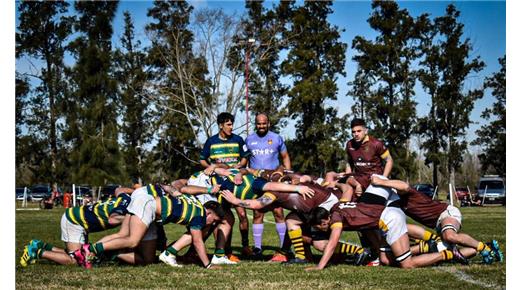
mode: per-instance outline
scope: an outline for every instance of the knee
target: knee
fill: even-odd
[[[453,243],[455,244],[459,242],[458,235],[455,231],[451,230],[447,230],[443,232],[442,235],[443,240],[449,243]]]

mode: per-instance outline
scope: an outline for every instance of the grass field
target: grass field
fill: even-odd
[[[337,289],[498,289],[506,288],[506,263],[487,265],[482,264],[479,256],[472,259],[470,265],[447,264],[426,268],[409,270],[387,267],[358,267],[347,265],[335,265],[318,272],[304,272],[305,266],[288,266],[256,261],[242,261],[239,265],[227,266],[219,270],[206,270],[200,267],[188,265],[182,268],[172,268],[164,264],[156,264],[144,267],[113,265],[102,266],[88,270],[73,266],[60,266],[50,262],[42,261],[23,269],[18,263],[25,244],[32,238],[38,238],[62,247],[60,239],[60,219],[64,208],[51,209],[53,210],[16,211],[16,289],[106,288],[115,289],[142,289],[146,288],[167,289]],[[461,208],[464,217],[463,224],[463,231],[483,241],[498,240],[506,257],[506,207]],[[265,223],[264,238],[264,255],[267,260],[278,243],[278,238],[273,223]],[[184,231],[183,227],[176,225],[166,225],[165,229],[169,240],[176,239]],[[233,243],[236,254],[239,253],[240,236],[236,225]],[[359,243],[355,233],[344,234],[344,240]],[[210,238],[207,242],[208,252],[213,253],[214,239]],[[90,234],[90,240],[95,241],[107,233]],[[272,221],[272,216],[268,214],[265,219]],[[254,241],[250,238],[251,246]]]

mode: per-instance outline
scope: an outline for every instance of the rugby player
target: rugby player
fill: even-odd
[[[319,207],[329,210],[338,202],[337,196],[328,189],[312,182],[306,182],[298,184],[311,188],[314,192],[313,198],[305,198],[297,194],[289,194],[272,191],[267,192],[257,199],[239,199],[231,192],[227,190],[222,190],[221,195],[229,202],[235,205],[257,210],[279,206],[292,211],[286,217],[286,223],[288,230],[290,240],[294,246],[295,258],[288,261],[290,263],[306,263],[303,232],[304,231],[309,235],[313,245],[318,250],[323,251],[326,243],[324,235],[314,232],[306,226],[308,222],[308,215],[314,208]],[[367,255],[363,248],[345,243],[341,243],[334,252],[341,254],[354,254],[356,257],[356,264],[362,264]],[[288,253],[287,248],[283,252]]]
[[[181,195],[176,197],[164,193],[172,190],[166,186],[164,191],[160,185],[149,185],[133,192],[131,201],[128,207],[129,214],[126,215],[120,231],[117,233],[103,238],[95,244],[86,244],[74,252],[79,263],[86,268],[91,268],[92,260],[108,251],[131,248],[135,251],[126,255],[120,253],[119,258],[131,264],[149,264],[155,261],[155,243],[147,243],[156,238],[155,228],[152,221],[161,219],[163,224],[172,222],[188,226],[197,253],[205,268],[211,268],[212,266],[207,256],[200,229],[206,224],[210,224],[220,219],[216,212],[210,209],[205,209],[198,200],[189,195]]]
[[[205,169],[212,165],[223,168],[244,168],[247,164],[247,159],[250,155],[243,138],[233,133],[234,116],[226,111],[217,115],[217,123],[219,127],[219,133],[209,138],[205,143],[202,151],[200,155],[200,163]],[[235,208],[239,219],[239,226],[242,240],[243,254],[248,255],[252,255],[252,250],[249,246],[249,237],[248,232],[249,226],[246,211],[241,208]],[[232,260],[239,261],[238,257],[231,256]]]
[[[255,132],[247,137],[245,142],[251,154],[249,161],[249,168],[259,170],[275,170],[280,165],[279,156],[282,160],[284,169],[291,170],[291,162],[290,157],[283,139],[281,136],[269,130],[270,128],[270,122],[266,113],[257,113],[255,120]],[[263,221],[265,213],[254,209],[253,214],[253,224],[252,228],[254,243],[253,253],[256,257],[260,257],[262,252],[262,239],[264,226]],[[283,244],[286,230],[282,207],[279,207],[272,210],[276,228],[280,242],[280,248]],[[275,261],[280,256],[274,256]]]
[[[408,183],[398,180],[386,180],[373,175],[371,184],[393,188],[401,193],[401,206],[406,214],[416,221],[426,226],[436,230],[445,242],[452,244],[457,244],[472,248],[476,251],[471,254],[479,253],[482,257],[484,263],[490,264],[494,261],[503,262],[503,254],[500,249],[498,242],[493,240],[487,244],[481,241],[478,241],[469,235],[460,232],[462,224],[462,215],[459,209],[451,205],[430,199],[425,195],[412,188]],[[423,232],[417,232],[417,228],[413,228],[416,229],[415,236],[419,237],[426,234]]]
[[[114,196],[103,202],[99,202],[93,205],[85,206],[77,206],[66,209],[61,219],[61,239],[65,244],[65,249],[60,248],[36,239],[30,241],[28,245],[24,247],[24,252],[20,260],[20,264],[24,267],[35,262],[39,259],[46,259],[63,265],[76,264],[76,261],[72,253],[80,248],[82,244],[88,242],[88,233],[98,232],[117,227],[122,223],[127,212],[127,208],[130,202],[131,198],[126,192],[130,192],[133,190],[129,188],[116,188]]]

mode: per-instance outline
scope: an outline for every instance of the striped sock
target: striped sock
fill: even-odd
[[[350,244],[349,243],[339,242],[335,249],[334,253],[347,254],[359,254],[364,252],[364,250],[362,247]]]
[[[453,252],[450,250],[442,250],[444,251],[440,252],[443,258],[443,261],[448,261],[453,259]]]
[[[426,230],[425,231],[423,235],[423,238],[422,239],[426,241],[431,240],[436,240],[440,239],[440,237],[434,233],[430,232]]]
[[[97,243],[93,245],[94,244],[89,243],[89,250],[95,254],[98,255],[102,254],[104,252],[104,248],[102,243]]]
[[[419,251],[421,254],[428,253],[429,251],[429,246],[427,242],[423,240],[422,240],[420,241],[419,242]]]
[[[288,231],[289,237],[294,247],[295,255],[295,257],[301,259],[305,259],[305,252],[303,242],[302,234],[302,230],[300,229],[296,229],[298,230],[290,230]]]
[[[490,247],[485,244],[486,243],[480,242],[479,243],[477,247],[477,250],[479,253],[483,251],[483,250],[490,251],[491,251]]]

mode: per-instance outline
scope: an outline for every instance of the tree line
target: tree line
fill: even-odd
[[[367,23],[378,34],[373,40],[360,35],[353,39],[350,50],[339,38],[344,29],[331,24],[327,19],[332,12],[332,1],[307,1],[299,5],[294,1],[283,1],[268,8],[262,1],[246,1],[244,15],[227,14],[221,9],[195,9],[184,1],[155,1],[147,12],[146,47],[136,35],[131,13],[125,10],[123,33],[117,41],[113,41],[113,22],[118,6],[118,1],[22,1],[18,3],[19,23],[16,29],[16,57],[30,63],[29,68],[16,70],[16,184],[21,185],[40,183],[85,183],[98,186],[108,183],[128,183],[131,177],[150,182],[187,176],[197,169],[200,150],[205,139],[215,133],[216,117],[222,110],[237,114],[245,110],[243,99],[247,89],[250,112],[265,112],[270,115],[273,130],[277,131],[287,126],[289,120],[295,120],[295,139],[286,140],[295,170],[319,175],[331,170],[341,170],[345,156],[344,145],[349,136],[349,121],[356,116],[366,119],[373,135],[386,142],[394,158],[393,177],[408,180],[420,179],[422,170],[416,160],[423,157],[435,185],[439,182],[438,173],[453,180],[465,161],[468,143],[466,132],[471,122],[470,113],[487,88],[496,99],[493,107],[485,110],[481,118],[491,121],[477,131],[478,138],[470,143],[481,146],[483,153],[478,156],[483,172],[505,175],[505,55],[499,59],[501,70],[486,77],[483,87],[466,89],[467,80],[481,71],[486,64],[472,50],[471,40],[463,38],[464,26],[455,5],[447,4],[444,16],[439,17],[423,14],[414,18],[394,1],[374,1]],[[339,117],[337,109],[329,104],[338,98],[338,75],[346,76],[345,63],[350,54],[358,67],[347,95],[355,100],[350,113]],[[420,84],[430,99],[430,112],[425,116],[417,116],[415,84]],[[421,156],[411,145],[413,136],[419,139]],[[244,133],[244,124],[236,123],[235,132]],[[246,70],[249,84],[244,81]]]

